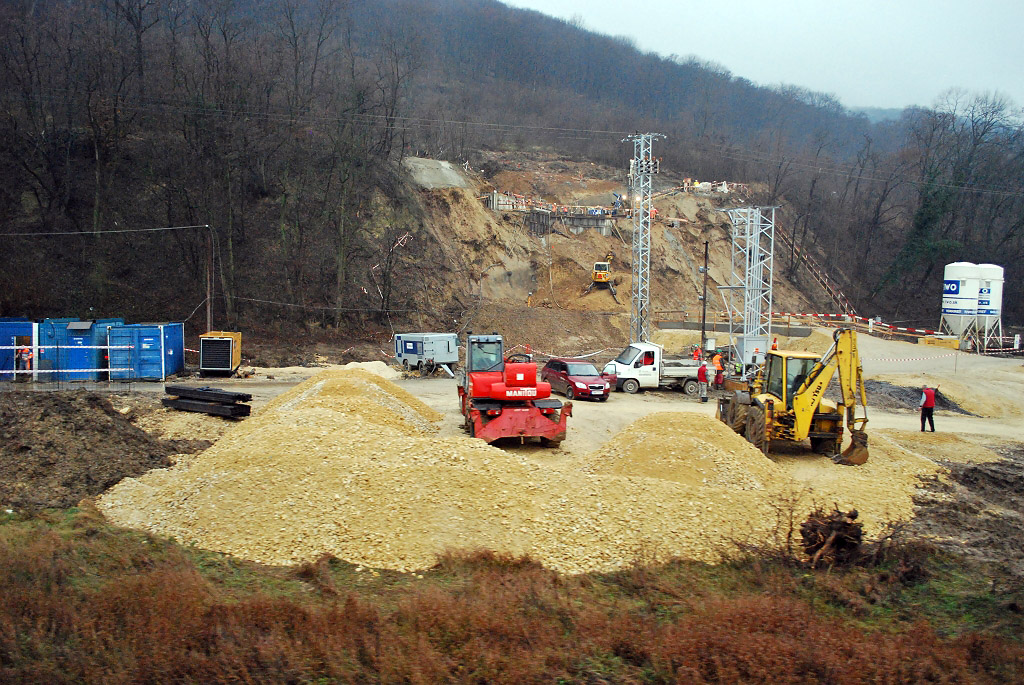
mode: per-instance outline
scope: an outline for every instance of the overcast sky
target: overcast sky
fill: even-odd
[[[954,86],[974,92],[997,90],[1024,108],[1024,0],[731,0],[700,2],[693,0],[501,0],[509,5],[533,9],[567,20],[578,15],[590,31],[633,38],[640,49],[665,55],[694,56],[722,64],[734,74],[762,85],[785,83],[834,94],[847,106],[898,107],[933,104],[939,94]]]

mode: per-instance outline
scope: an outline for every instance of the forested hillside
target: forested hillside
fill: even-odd
[[[656,130],[670,137],[656,149],[670,175],[754,183],[763,190],[757,202],[783,205],[786,226],[806,248],[818,252],[863,312],[935,324],[944,262],[960,259],[1008,266],[1005,302],[1011,321],[1024,317],[1017,265],[1024,254],[1024,130],[1019,112],[997,96],[954,93],[931,109],[907,110],[899,121],[877,123],[846,111],[835,98],[793,87],[762,88],[696,58],[663,58],[640,51],[631,42],[490,0],[378,1],[304,0],[112,0],[76,2],[10,1],[0,9],[0,86],[5,104],[0,119],[0,232],[6,234],[0,314],[82,314],[89,308],[141,318],[181,318],[203,300],[208,231],[197,229],[147,233],[97,233],[129,228],[211,225],[218,315],[262,315],[259,298],[319,308],[324,322],[418,307],[415,278],[381,284],[379,265],[413,274],[415,258],[392,250],[398,236],[421,231],[424,213],[396,164],[405,153],[478,163],[478,149],[547,148],[577,158],[624,165],[630,151],[619,140],[633,130]],[[311,314],[296,306],[297,320]],[[34,238],[21,234],[68,233]]]

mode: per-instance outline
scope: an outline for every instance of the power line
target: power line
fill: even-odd
[[[189,225],[187,226],[177,226],[150,228],[120,229],[107,229],[95,231],[81,231],[47,232],[38,233],[30,232],[6,233],[0,233],[3,237],[31,237],[64,236],[72,235],[81,236],[87,236],[99,234],[152,232],[182,230],[189,229],[205,228],[209,229],[210,225]]]
[[[393,308],[367,307],[358,308],[354,307],[338,307],[314,305],[307,305],[230,295],[221,295],[225,299],[229,299],[296,308],[311,310],[322,311],[357,312],[400,312],[423,313],[434,314],[438,313],[436,309],[425,310],[417,308]]]

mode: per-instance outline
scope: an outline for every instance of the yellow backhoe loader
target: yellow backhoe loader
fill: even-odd
[[[733,395],[719,400],[717,416],[767,455],[772,440],[800,443],[809,438],[813,450],[831,457],[837,464],[860,465],[868,460],[866,425],[866,396],[856,340],[856,332],[850,329],[839,329],[834,334],[834,345],[821,357],[813,353],[775,350],[768,351],[764,365],[753,382],[750,391],[736,390]],[[837,371],[842,399],[839,403],[824,398],[825,391]],[[840,453],[844,421],[850,432],[851,444],[844,452]],[[858,418],[856,408],[859,403],[862,415]]]

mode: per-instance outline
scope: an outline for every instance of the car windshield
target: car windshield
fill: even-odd
[[[470,359],[470,371],[503,370],[501,343],[496,341],[494,342],[474,342],[472,345]]]
[[[589,363],[568,363],[568,375],[573,376],[598,376],[599,374],[595,366]]]
[[[640,349],[633,346],[628,346],[615,360],[615,362],[625,365],[633,364],[632,363],[640,353]]]

